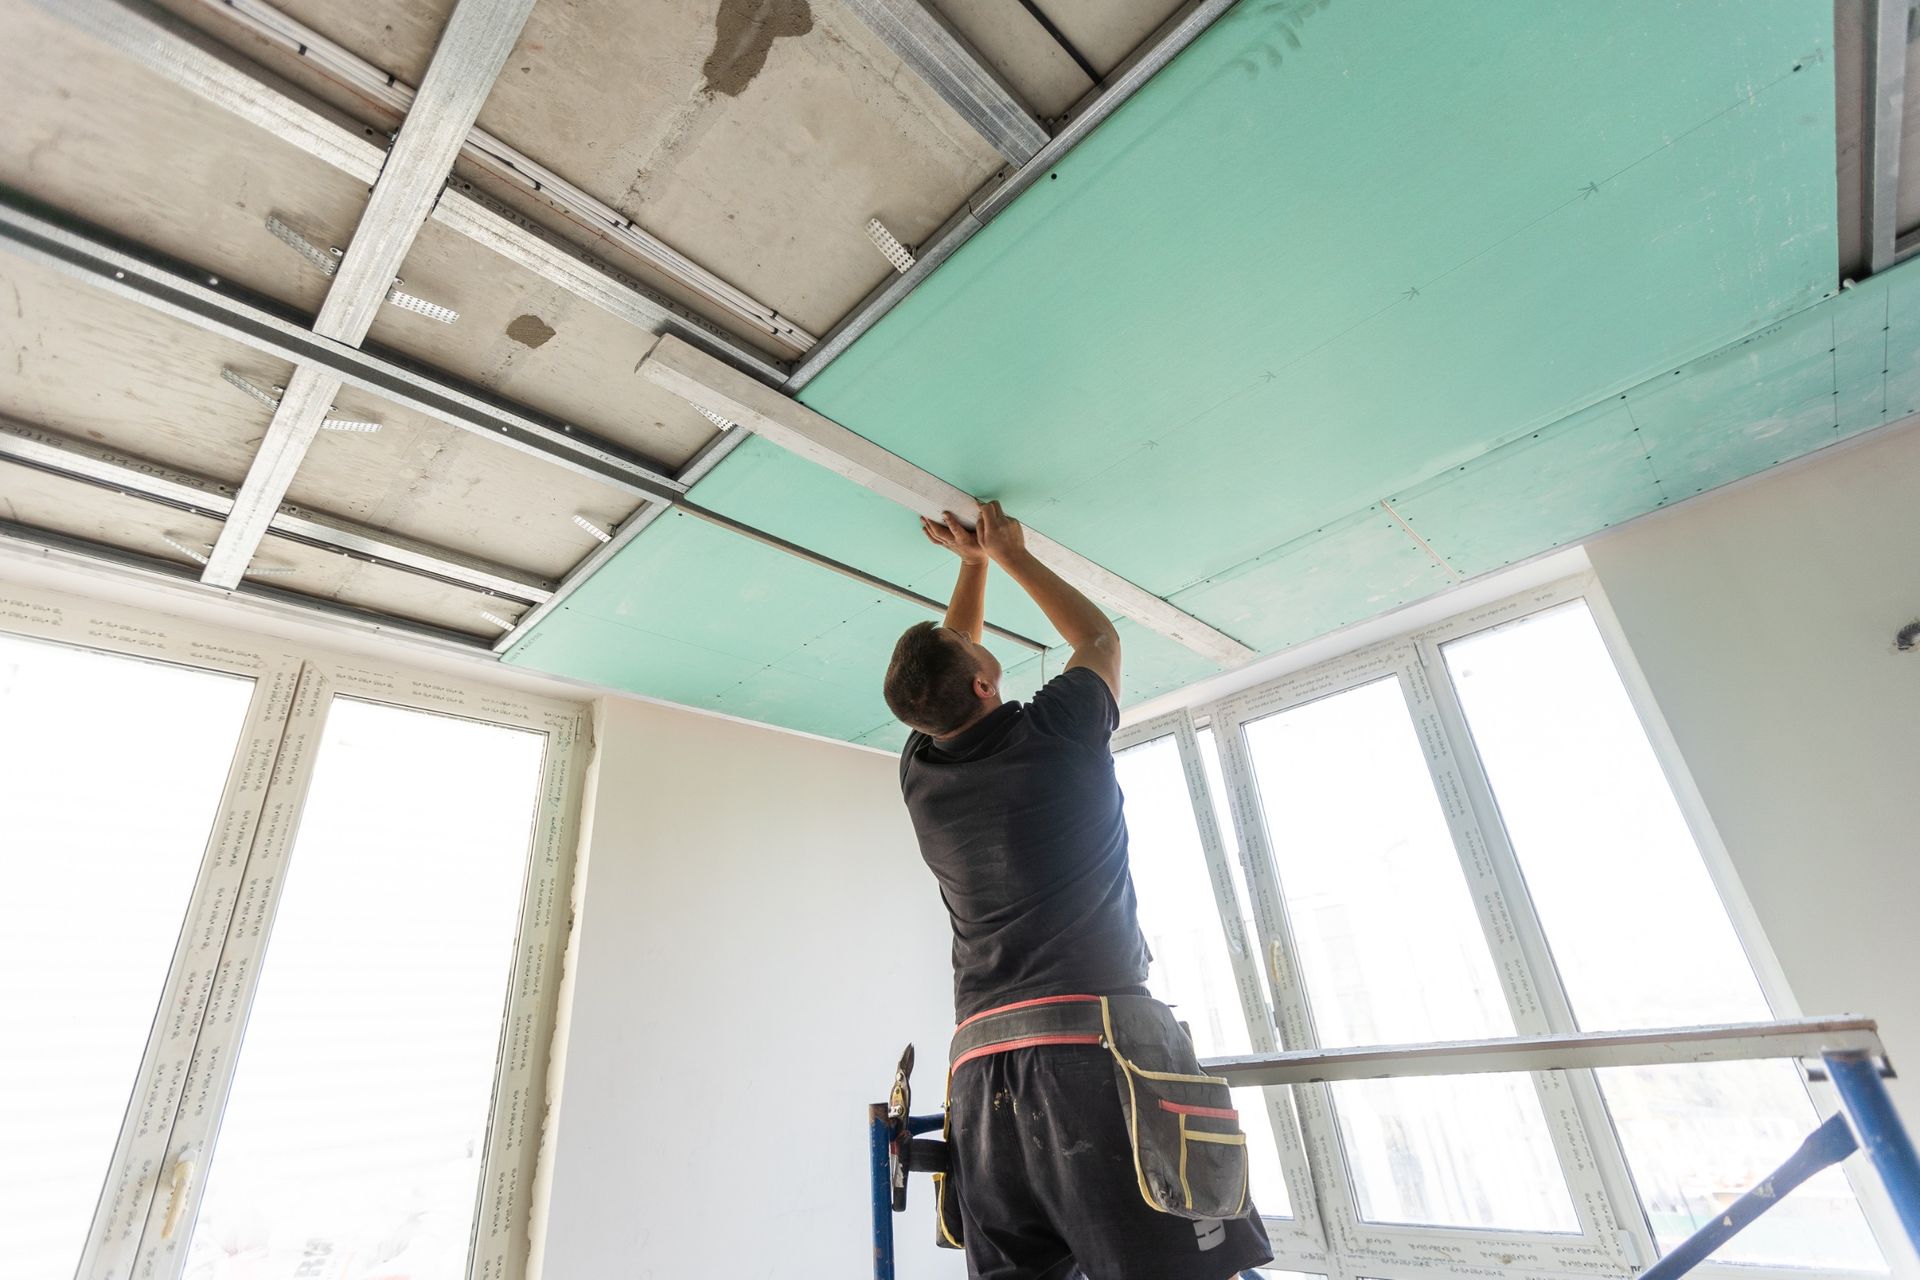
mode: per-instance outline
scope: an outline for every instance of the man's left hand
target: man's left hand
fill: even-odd
[[[944,522],[921,517],[923,531],[929,540],[951,551],[967,564],[987,564],[988,556],[975,530],[964,525],[953,512],[944,512]]]

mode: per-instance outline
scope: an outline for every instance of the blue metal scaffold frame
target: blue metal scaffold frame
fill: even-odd
[[[1301,1084],[1392,1077],[1570,1070],[1782,1058],[1820,1060],[1841,1101],[1842,1110],[1817,1128],[1787,1161],[1713,1220],[1640,1273],[1640,1280],[1677,1280],[1816,1173],[1862,1151],[1882,1183],[1909,1242],[1920,1252],[1920,1155],[1895,1110],[1883,1079],[1893,1074],[1872,1020],[1840,1017],[1584,1035],[1541,1036],[1425,1045],[1379,1046],[1212,1060],[1202,1065],[1237,1086]],[[915,1136],[942,1127],[941,1115],[908,1116],[902,1091],[895,1106],[875,1103],[868,1112],[873,1224],[874,1280],[894,1280],[893,1215],[904,1203],[904,1183]]]

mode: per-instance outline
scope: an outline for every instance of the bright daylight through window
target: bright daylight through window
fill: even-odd
[[[33,1278],[70,1276],[79,1259],[127,1106],[254,689],[253,680],[0,634],[0,865],[9,905],[0,938],[0,970],[9,976],[9,1052],[0,1053],[0,1130],[14,1155],[0,1161],[0,1274]]]
[[[338,697],[328,718],[191,1247],[186,1275],[197,1280],[461,1276],[465,1275],[530,838],[537,805],[545,735]]]
[[[1217,916],[1210,880],[1176,744],[1169,735],[1117,754],[1117,773],[1126,800],[1132,870],[1138,896],[1141,924],[1153,957],[1149,988],[1189,1026],[1197,1052],[1203,1057],[1246,1054],[1252,1047],[1227,941]],[[1234,1104],[1248,1138],[1249,1194],[1264,1217],[1289,1217],[1292,1213],[1269,1108],[1261,1088],[1234,1089]]]
[[[1237,786],[1268,862],[1247,868],[1274,887],[1312,1043],[1290,1049],[1501,1037],[1517,1033],[1500,964],[1524,964],[1510,948],[1497,964],[1480,889],[1470,889],[1462,854],[1498,860],[1525,893],[1489,911],[1535,914],[1552,969],[1525,975],[1533,990],[1564,990],[1574,1023],[1554,1013],[1552,1031],[1596,1031],[1762,1020],[1774,1017],[1721,893],[1586,601],[1564,594],[1556,603],[1475,625],[1456,623],[1204,707],[1191,752],[1226,855],[1209,868],[1175,728],[1149,725],[1116,755],[1131,828],[1142,921],[1154,953],[1152,988],[1189,1023],[1202,1058],[1250,1052],[1249,1021],[1271,1027],[1272,971],[1261,959],[1228,791]],[[1516,1074],[1349,1082],[1331,1086],[1332,1122],[1340,1168],[1314,1171],[1344,1181],[1359,1219],[1401,1228],[1579,1237],[1572,1173],[1554,1139],[1567,1127],[1592,1129],[1564,1100],[1546,1110],[1534,1077]],[[1606,1130],[1564,1139],[1611,1152],[1642,1203],[1613,1206],[1620,1219],[1643,1218],[1658,1249],[1685,1238],[1787,1157],[1819,1120],[1793,1064],[1761,1061],[1597,1072]],[[1886,1266],[1843,1172],[1828,1169],[1721,1250],[1725,1261],[1875,1271]],[[1255,1199],[1272,1215],[1286,1190],[1265,1109],[1241,1101],[1255,1158]],[[1439,799],[1458,771],[1484,780],[1496,814]],[[1241,735],[1223,764],[1219,733]],[[1588,1168],[1580,1195],[1604,1193]]]
[[[1773,1014],[1586,605],[1578,601],[1446,644],[1441,650],[1581,1029],[1604,1030],[1762,1020]],[[1684,1238],[1775,1167],[1819,1121],[1791,1063],[1765,1061],[1601,1072],[1602,1086],[1657,1238],[1666,1246]],[[1841,1171],[1829,1168],[1720,1250],[1724,1260],[1875,1269],[1884,1265]]]

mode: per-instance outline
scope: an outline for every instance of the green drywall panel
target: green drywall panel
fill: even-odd
[[[1809,305],[1832,287],[1835,254],[1832,13],[1802,0],[1597,5],[1480,0],[1393,7],[1246,2],[1234,10],[812,383],[801,398],[820,411],[968,490],[1000,497],[1056,538],[1158,593],[1175,593]]]
[[[756,436],[745,441],[695,487],[691,497],[707,507],[944,602],[951,594],[959,563],[951,553],[926,541],[912,512]],[[988,617],[996,623],[1044,644],[1059,640],[1041,612],[1008,581],[996,574],[989,582]]]
[[[1920,412],[1920,262],[1911,262],[1701,359],[1476,459],[1390,500],[1397,511],[1456,571],[1472,576],[1591,535],[1612,525]]]
[[[852,739],[890,720],[879,686],[894,639],[908,626],[929,616],[926,610],[690,517],[670,513],[645,530],[504,656],[508,662],[644,695],[831,737]],[[1006,667],[1021,664],[1033,651],[988,637],[988,645]]]
[[[1569,418],[1463,465],[1443,476],[1390,500],[1405,522],[1457,571],[1470,577],[1522,560],[1540,551],[1572,542],[1661,504],[1660,489],[1625,404],[1616,400]]]
[[[1172,602],[1264,652],[1271,652],[1379,614],[1442,589],[1456,580],[1435,558],[1413,541],[1387,512],[1375,506],[1208,579],[1176,595]]]

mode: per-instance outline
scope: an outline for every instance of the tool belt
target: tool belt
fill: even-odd
[[[1236,1216],[1246,1209],[1248,1190],[1247,1149],[1227,1080],[1202,1074],[1188,1034],[1165,1004],[1144,996],[1062,995],[1017,1002],[972,1016],[957,1028],[950,1047],[949,1077],[970,1061],[996,1053],[1053,1045],[1083,1045],[1103,1047],[1113,1058],[1116,1089],[1130,1139],[1141,1196],[1152,1209],[1189,1219],[1216,1219]],[[958,1210],[949,1215],[944,1178],[940,1178],[941,1231],[955,1245],[959,1244]]]

